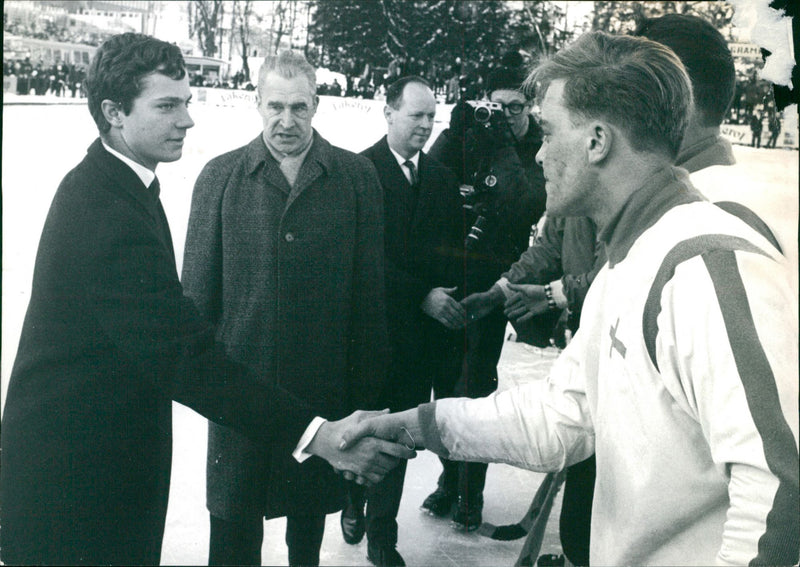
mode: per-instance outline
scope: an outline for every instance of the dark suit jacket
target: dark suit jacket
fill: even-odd
[[[290,187],[260,135],[246,145],[211,160],[197,180],[194,191],[183,265],[183,284],[202,314],[217,326],[217,336],[232,358],[257,370],[263,382],[280,385],[315,406],[323,417],[337,419],[372,404],[385,376],[388,351],[383,288],[383,236],[380,187],[373,166],[362,157],[333,146],[316,134],[294,185]],[[232,521],[246,514],[274,516],[328,513],[342,508],[341,481],[329,465],[315,458],[301,464],[281,451],[266,450],[230,428],[210,425],[209,434],[207,491],[209,510],[215,515]]]
[[[421,152],[418,169],[419,181],[416,190],[411,187],[384,137],[362,153],[375,165],[384,193],[384,205],[387,317],[393,356],[389,377],[381,401],[394,410],[406,409],[429,400],[432,382],[442,380],[455,381],[458,377],[463,346],[463,333],[450,331],[422,311],[420,305],[430,290],[436,287],[463,287],[463,246],[464,222],[458,183],[452,173],[445,167]]]
[[[259,383],[241,366],[231,361],[214,339],[214,329],[202,320],[190,299],[184,297],[175,266],[170,233],[157,193],[145,187],[132,169],[107,152],[97,139],[82,162],[64,178],[53,201],[39,244],[31,297],[10,382],[2,427],[2,465],[0,481],[2,559],[8,564],[158,564],[167,505],[171,463],[171,401],[176,400],[221,423],[239,428],[289,453],[314,415],[307,405],[277,387]]]

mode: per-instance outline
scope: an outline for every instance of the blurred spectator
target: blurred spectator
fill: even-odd
[[[404,56],[399,56],[391,61],[388,67],[385,83],[387,86],[405,74],[406,61]]]
[[[763,118],[757,111],[752,114],[750,121],[750,126],[752,134],[751,143],[751,147],[760,148],[761,144],[761,136],[763,128]]]
[[[453,74],[447,82],[446,87],[446,95],[445,102],[448,104],[453,104],[457,102],[460,90],[459,83],[459,77],[457,74]]]
[[[777,113],[773,112],[769,120],[768,125],[770,136],[765,146],[767,148],[775,148],[777,140],[781,130],[781,119]]]

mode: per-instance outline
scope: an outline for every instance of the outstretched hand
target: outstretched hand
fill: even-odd
[[[342,443],[350,431],[360,431],[360,422],[367,421],[370,417],[385,414],[389,411],[370,412],[358,410],[349,416],[338,421],[323,423],[307,448],[308,452],[325,459],[338,471],[344,473],[346,478],[354,480],[360,484],[372,485],[378,482],[403,459],[409,459],[417,456],[412,445],[406,445],[390,440],[362,435],[351,437],[352,443]]]
[[[451,296],[457,289],[457,287],[446,288],[442,287],[436,287],[429,292],[421,304],[421,308],[424,313],[430,317],[436,320],[450,330],[455,330],[463,327],[465,323],[465,312],[463,306]]]
[[[508,283],[508,288],[515,293],[505,302],[504,313],[509,320],[516,323],[523,323],[535,316],[549,310],[549,305],[544,286],[531,284],[512,284]]]
[[[341,447],[343,449],[347,449],[365,438],[374,437],[401,444],[405,449],[424,449],[423,438],[418,415],[418,410],[414,408],[406,411],[390,414],[382,413],[362,420],[343,433]]]
[[[505,297],[503,293],[497,286],[494,286],[485,292],[473,293],[461,300],[461,305],[464,307],[469,324],[484,317],[490,313],[498,306],[502,304]]]

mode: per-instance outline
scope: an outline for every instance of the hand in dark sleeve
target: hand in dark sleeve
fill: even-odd
[[[562,258],[564,223],[564,217],[552,217],[548,216],[541,230],[532,244],[503,275],[512,283],[545,285],[563,275]]]
[[[474,121],[472,117],[472,109],[468,103],[463,100],[459,100],[452,109],[450,118],[449,129],[452,135],[460,137],[462,140],[466,131],[473,125]]]

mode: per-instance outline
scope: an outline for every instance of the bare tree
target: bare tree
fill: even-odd
[[[190,0],[188,3],[188,9],[189,29],[190,37],[197,37],[199,46],[204,56],[214,56],[220,48],[217,45],[217,36],[220,31],[219,27],[221,24],[224,11],[224,4],[223,0]]]
[[[290,15],[289,22],[290,20],[289,33],[290,49],[294,49],[295,47],[294,43],[296,27],[298,20],[298,15],[301,11],[301,6],[300,2],[294,1],[291,4]]]
[[[232,45],[235,37],[239,44],[242,61],[242,70],[245,82],[250,80],[250,70],[248,61],[248,57],[250,52],[251,30],[251,18],[255,17],[258,18],[253,12],[252,0],[234,0],[232,8],[231,37]]]
[[[272,16],[270,30],[270,40],[269,51],[276,53],[280,48],[281,43],[284,37],[288,35],[291,43],[298,13],[298,2],[291,0],[279,0],[272,3]]]

